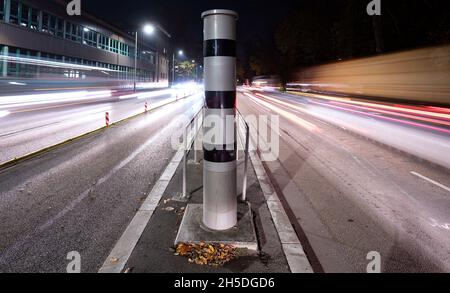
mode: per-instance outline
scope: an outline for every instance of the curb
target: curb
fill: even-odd
[[[249,155],[255,172],[263,193],[274,224],[278,234],[291,273],[314,273],[313,269],[294,228],[279,198],[279,196],[266,171],[263,164],[256,151],[249,150]],[[251,144],[250,149],[255,149],[252,139],[250,140]]]
[[[99,270],[98,273],[121,273],[123,270],[141,237],[147,225],[151,219],[161,200],[169,184],[183,160],[184,153],[184,149],[182,148],[176,152],[171,161],[167,164],[166,168],[154,185],[151,191],[119,239]],[[193,140],[192,129],[187,135],[189,141]]]

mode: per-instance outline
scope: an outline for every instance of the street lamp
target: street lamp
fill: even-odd
[[[155,31],[155,27],[152,25],[150,24],[146,24],[148,25],[145,25],[143,29],[145,33],[150,35],[154,33]]]
[[[154,34],[156,30],[157,30],[163,33],[170,39],[173,37],[164,29],[164,28],[157,24],[145,24],[142,29],[145,34],[150,35]],[[136,31],[135,34],[135,51],[134,82],[134,90],[136,93],[137,73],[137,68],[138,48],[138,31]],[[159,53],[160,52],[156,51],[156,69],[158,72],[159,68]],[[157,74],[159,75],[159,71]],[[159,82],[159,78],[158,76],[158,80]]]
[[[176,61],[175,57],[175,53],[173,53],[172,71],[172,86],[175,82],[175,59]],[[184,53],[183,50],[179,50],[178,52],[178,56],[181,57],[185,54]]]

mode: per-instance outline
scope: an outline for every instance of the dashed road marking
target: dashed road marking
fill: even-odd
[[[428,182],[433,184],[449,192],[450,192],[450,188],[442,184],[427,177],[416,172],[412,171],[411,170],[411,174],[423,179]]]

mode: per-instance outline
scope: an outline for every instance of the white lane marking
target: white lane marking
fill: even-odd
[[[450,188],[444,185],[429,178],[416,172],[412,171],[410,173],[431,183],[449,192],[450,192]]]

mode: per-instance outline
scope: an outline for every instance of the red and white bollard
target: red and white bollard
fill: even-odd
[[[146,101],[145,104],[145,112],[148,112],[148,105]]]
[[[109,127],[110,121],[109,116],[109,112],[106,112],[105,117],[106,127]]]

